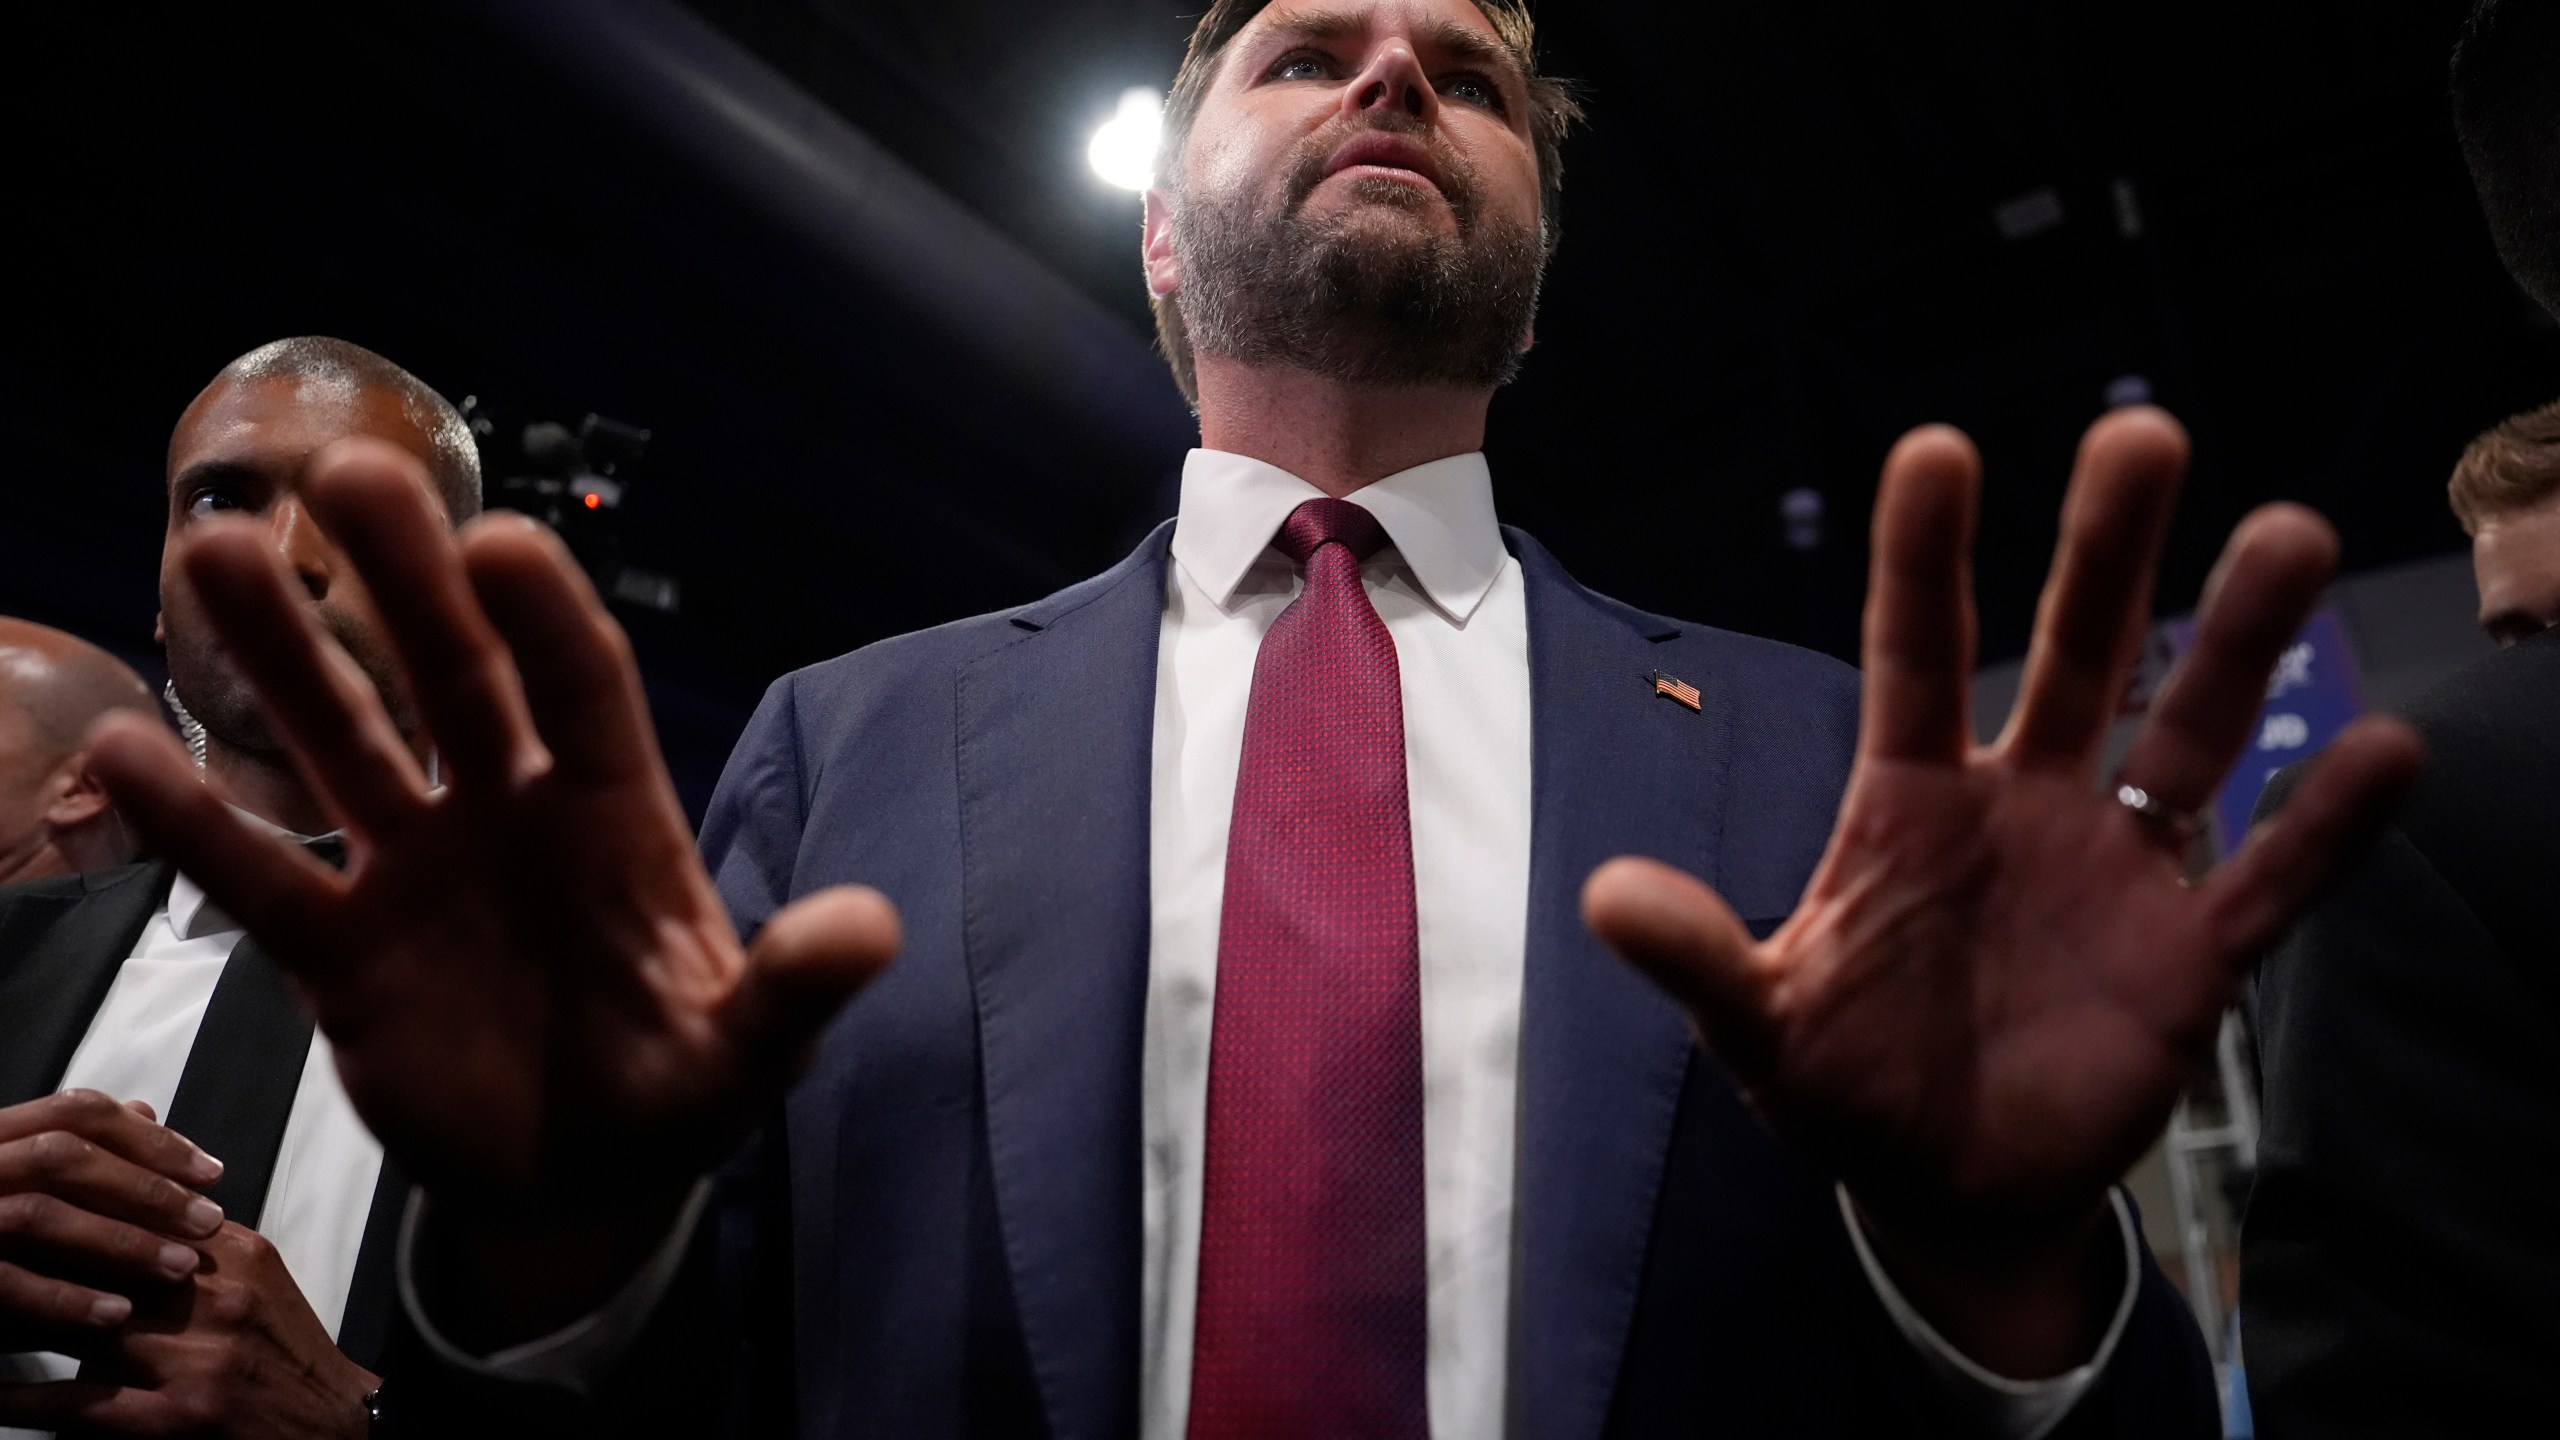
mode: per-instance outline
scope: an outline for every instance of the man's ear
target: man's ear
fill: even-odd
[[[165,611],[155,611],[153,638],[155,644],[159,645],[165,649],[167,643],[166,634]]]
[[[1148,288],[1151,298],[1164,299],[1177,295],[1180,287],[1180,270],[1174,247],[1171,202],[1160,188],[1151,188],[1144,197],[1144,222],[1142,251]]]
[[[57,831],[71,830],[89,824],[111,808],[110,797],[87,766],[85,753],[76,753],[64,760],[46,782],[48,797],[42,813],[48,827]]]

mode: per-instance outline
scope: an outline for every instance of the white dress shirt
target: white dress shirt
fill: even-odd
[[[1469,454],[1404,472],[1350,497],[1382,521],[1390,543],[1363,566],[1363,581],[1396,647],[1404,706],[1421,995],[1430,1413],[1435,1440],[1498,1438],[1505,1411],[1516,1095],[1530,856],[1532,750],[1526,607],[1520,568],[1502,544],[1483,457]],[[1205,1112],[1227,845],[1250,691],[1261,638],[1299,590],[1298,567],[1269,546],[1288,514],[1321,491],[1284,471],[1239,456],[1197,451],[1186,469],[1161,633],[1153,755],[1152,932],[1143,1064],[1145,1240],[1142,1286],[1142,1440],[1181,1440],[1187,1424],[1204,1166]]]
[[[1520,567],[1501,541],[1485,459],[1469,453],[1379,480],[1348,498],[1378,518],[1390,543],[1363,565],[1363,582],[1397,649],[1404,703],[1422,1014],[1430,1432],[1434,1440],[1502,1440],[1507,1396],[1519,1048],[1531,850],[1533,749],[1526,600]],[[1187,1428],[1199,1258],[1208,1074],[1227,842],[1253,673],[1262,637],[1299,590],[1297,567],[1269,546],[1290,511],[1322,493],[1304,480],[1245,456],[1195,450],[1186,465],[1161,627],[1152,761],[1150,974],[1142,1044],[1143,1223],[1140,1440],[1183,1440]],[[2030,1440],[2056,1425],[2103,1368],[2132,1309],[2137,1239],[2119,1197],[2128,1282],[2096,1359],[2065,1377],[2022,1383],[1991,1375],[1952,1349],[1893,1288],[1841,1196],[1843,1221],[1887,1312],[1985,1436]],[[400,1260],[404,1297],[427,1342],[452,1363],[486,1374],[582,1386],[609,1365],[662,1297],[691,1227],[689,1221],[609,1304],[563,1333],[493,1357],[471,1357],[446,1343],[415,1301],[406,1242]]]
[[[1422,1008],[1430,1429],[1434,1440],[1501,1440],[1506,1404],[1518,1058],[1531,846],[1531,708],[1526,610],[1521,570],[1500,535],[1485,458],[1469,453],[1385,478],[1347,497],[1378,518],[1390,543],[1363,566],[1363,582],[1397,649],[1404,706]],[[1322,491],[1290,473],[1240,455],[1195,450],[1186,465],[1161,634],[1153,760],[1151,968],[1143,1047],[1144,1238],[1141,1440],[1182,1440],[1187,1426],[1203,1183],[1206,1097],[1227,841],[1253,671],[1262,637],[1300,588],[1296,565],[1270,547],[1287,515]],[[1889,1314],[1988,1435],[2029,1438],[2053,1427],[2096,1376],[2129,1315],[2135,1288],[2128,1282],[2097,1361],[2059,1379],[2019,1383],[1989,1374],[1949,1347],[1890,1285],[1842,1200],[1844,1222]],[[2132,1221],[2117,1202],[2132,1276]]]
[[[63,1075],[62,1089],[91,1088],[123,1101],[143,1100],[165,1120],[213,991],[243,931],[181,874],[119,971]],[[263,1216],[227,1217],[256,1227],[269,1240],[318,1318],[335,1336],[340,1326],[384,1154],[344,1094],[325,1038],[314,1032],[272,1174]],[[78,1362],[54,1354],[0,1355],[0,1380],[69,1379]],[[0,1428],[0,1440],[14,1440],[36,1432]]]

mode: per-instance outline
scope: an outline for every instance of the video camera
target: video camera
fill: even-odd
[[[513,510],[537,518],[557,532],[606,599],[669,615],[680,609],[681,590],[675,577],[630,564],[625,556],[620,515],[629,482],[625,472],[644,458],[652,432],[590,412],[575,428],[555,421],[518,422],[474,396],[466,397],[460,408],[479,447],[489,507]]]

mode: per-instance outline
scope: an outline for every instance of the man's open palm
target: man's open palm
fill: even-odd
[[[2147,631],[2151,581],[2187,456],[2184,434],[2160,411],[2130,410],[2103,419],[2085,439],[2015,716],[1996,745],[1972,745],[1967,707],[1975,634],[1968,561],[1980,466],[1969,443],[1949,429],[1915,431],[1888,460],[1878,504],[1865,639],[1865,711],[1857,758],[1833,841],[1794,917],[1757,944],[1709,888],[1661,864],[1622,859],[1592,877],[1585,909],[1596,931],[1667,986],[1773,1124],[1844,1178],[1864,1206],[1923,1228],[2011,1235],[2049,1234],[2080,1220],[2150,1142],[2211,1041],[2244,967],[2295,913],[2416,768],[2416,739],[2395,721],[2364,721],[2334,744],[2280,818],[2208,881],[2185,884],[2183,817],[2203,811],[2248,740],[2272,667],[2331,578],[2336,545],[2326,525],[2299,507],[2268,506],[2240,526],[2206,590],[2194,647],[2166,687],[2119,774],[2100,785],[2095,767]],[[2147,792],[2156,806],[2148,818],[2115,797],[2119,782]]]
[[[560,1200],[603,1188],[662,1193],[713,1167],[791,1080],[815,1035],[897,947],[895,914],[868,891],[824,891],[777,916],[750,951],[742,947],[702,867],[659,757],[627,643],[557,539],[521,517],[491,516],[450,537],[414,459],[386,445],[350,440],[317,462],[308,502],[369,582],[434,746],[440,787],[431,787],[369,685],[312,623],[270,551],[251,527],[208,522],[183,556],[183,571],[306,777],[344,821],[350,864],[340,875],[232,813],[197,778],[169,736],[144,722],[102,726],[95,761],[118,801],[153,841],[268,947],[309,996],[357,1109],[397,1156],[439,1193]]]

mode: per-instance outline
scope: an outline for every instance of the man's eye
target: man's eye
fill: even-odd
[[[1327,67],[1320,58],[1312,55],[1301,54],[1285,58],[1271,72],[1272,79],[1304,81],[1326,79]]]
[[[240,508],[233,498],[221,491],[199,491],[190,501],[186,512],[190,519],[202,519],[214,514],[235,510]]]
[[[1498,112],[1505,109],[1500,89],[1490,81],[1478,76],[1459,76],[1448,84],[1446,94],[1459,101]]]

